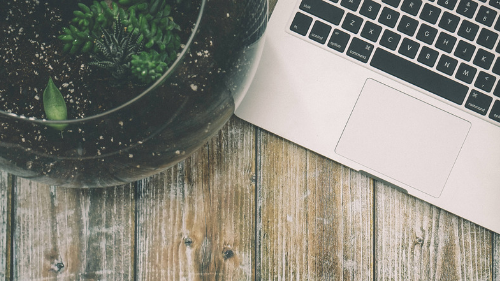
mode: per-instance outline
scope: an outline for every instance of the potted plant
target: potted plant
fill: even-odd
[[[234,0],[218,0],[210,3],[205,0],[115,0],[98,1],[82,0],[60,0],[34,1],[9,1],[0,12],[1,37],[0,48],[5,66],[0,71],[0,168],[17,175],[53,185],[73,187],[93,187],[113,185],[130,182],[156,173],[183,159],[200,146],[227,121],[233,112],[235,102],[247,87],[259,58],[263,32],[267,21],[267,0],[238,1]]]

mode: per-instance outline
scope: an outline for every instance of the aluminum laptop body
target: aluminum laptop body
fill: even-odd
[[[493,1],[487,2],[442,0],[432,1],[402,0],[372,1],[346,0],[337,2],[318,0],[279,0],[269,22],[261,60],[250,88],[241,100],[236,100],[236,116],[322,155],[398,187],[407,193],[496,232],[500,234],[500,99],[497,95],[500,90],[497,59],[498,37],[492,39],[486,36],[497,34],[498,9]],[[477,28],[474,38],[468,37],[469,28]],[[458,21],[454,30],[448,18]],[[473,53],[465,47],[474,46]]]

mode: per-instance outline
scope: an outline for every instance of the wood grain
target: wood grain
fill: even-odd
[[[254,135],[253,127],[233,117],[210,142],[184,161],[163,173],[144,181],[139,193],[138,202],[138,263],[137,280],[253,280],[253,252],[255,247],[254,236],[255,227],[254,222],[255,195],[254,191],[255,155],[253,151]]]
[[[10,280],[10,241],[10,219],[11,187],[12,185],[11,178],[6,172],[0,171],[0,280]]]
[[[375,225],[375,272],[377,280],[492,280],[492,233],[487,230],[429,204],[396,190],[377,181],[375,191],[375,204],[376,208],[375,215],[376,220]]]
[[[14,280],[53,280],[62,278],[68,280],[133,280],[134,244],[134,189],[132,185],[98,189],[70,189],[53,187],[36,183],[23,179],[18,179],[14,191],[15,202],[13,208],[14,213],[13,230],[14,243],[13,250],[14,265],[13,276]]]
[[[366,177],[334,162],[326,159],[267,132],[261,131],[258,137],[258,202],[258,238],[260,251],[257,256],[258,277],[264,280],[278,279],[289,280],[372,280],[372,197],[371,181]]]
[[[496,281],[500,281],[500,234],[494,232],[493,237],[493,242],[492,240],[493,246],[493,256],[492,273],[493,277],[492,280]]]

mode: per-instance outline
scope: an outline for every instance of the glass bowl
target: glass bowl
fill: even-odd
[[[7,69],[0,71],[0,79],[11,81],[0,83],[0,99],[16,96],[15,109],[5,108],[0,109],[0,168],[12,174],[47,184],[68,187],[101,187],[128,183],[157,173],[182,160],[202,145],[225,124],[234,112],[235,102],[239,102],[247,89],[256,69],[264,42],[263,35],[267,22],[268,0],[223,0],[207,1],[171,0],[172,12],[185,34],[181,37],[181,47],[174,61],[156,82],[144,85],[109,86],[101,71],[89,67],[84,54],[73,55],[60,50],[60,30],[53,31],[53,25],[65,25],[79,2],[86,2],[90,5],[90,1],[32,1],[22,4],[9,3],[12,12],[0,12],[0,18],[3,22],[3,32],[8,38],[10,49],[5,48]],[[38,107],[42,107],[42,92],[46,85],[34,86],[26,85],[31,78],[40,75],[45,82],[50,76],[64,97],[68,110],[68,117],[64,120],[47,120]],[[16,43],[34,45],[33,53],[21,55],[32,59],[31,64],[16,58]],[[50,63],[56,61],[69,72],[71,68],[84,74],[77,77],[62,73]],[[94,99],[93,103],[82,98],[73,100],[80,90],[89,92]],[[39,28],[36,32],[30,29],[30,19],[33,29],[37,25],[43,26],[49,35],[41,36]],[[53,48],[50,61],[39,59],[45,54],[42,50]],[[75,90],[70,80],[78,81],[80,87]],[[95,106],[95,100],[102,101],[107,107]]]

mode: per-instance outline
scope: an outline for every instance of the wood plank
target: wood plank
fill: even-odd
[[[493,276],[492,280],[495,281],[500,281],[500,234],[496,233],[495,232],[493,239],[493,267],[492,272],[493,270]]]
[[[372,187],[370,179],[337,163],[308,151],[290,142],[261,130],[258,137],[258,170],[260,170],[258,180],[258,238],[260,251],[257,256],[257,269],[262,280],[280,279],[287,280],[372,280],[372,214],[373,204]]]
[[[253,280],[254,232],[254,175],[255,153],[253,152],[254,130],[251,125],[233,117],[211,141],[185,160],[161,174],[145,180],[138,194],[138,231],[137,280],[212,280],[216,279],[233,280]]]
[[[134,196],[135,190],[133,185],[96,189],[71,189],[52,187],[19,178],[14,189],[14,211],[15,215],[13,223],[14,239],[13,253],[14,257],[13,276],[15,280],[53,280],[62,278],[68,280],[132,280],[134,276],[133,256],[134,242]]]
[[[382,280],[491,280],[492,250],[492,232],[420,200],[396,190],[377,181],[375,191],[375,220],[375,259],[376,263],[375,268],[376,278]]]
[[[10,233],[11,197],[12,178],[5,172],[0,170],[0,256],[0,280],[10,280],[10,256],[11,252],[10,243]]]

